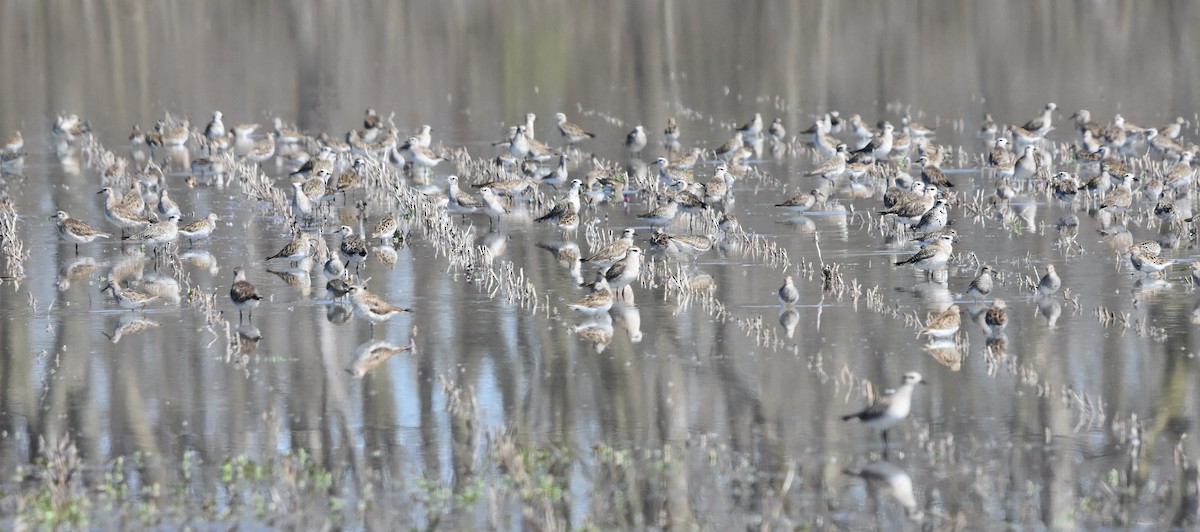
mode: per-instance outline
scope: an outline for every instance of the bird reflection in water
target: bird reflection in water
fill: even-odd
[[[354,358],[350,367],[345,370],[355,379],[360,379],[395,355],[401,353],[414,350],[415,344],[411,342],[409,346],[399,347],[383,340],[371,340],[356,347],[353,353]]]
[[[800,320],[800,315],[793,307],[786,307],[781,309],[778,317],[780,325],[785,329],[786,337],[790,339],[794,337],[795,329]]]
[[[239,325],[236,330],[238,342],[237,349],[238,354],[243,355],[247,355],[253,352],[257,347],[262,337],[261,332],[258,327],[251,325]]]
[[[56,285],[60,291],[65,291],[70,288],[71,284],[89,276],[98,269],[99,265],[93,257],[79,256],[67,261],[60,267]]]
[[[922,521],[925,517],[923,511],[919,508],[915,495],[913,482],[909,474],[885,459],[867,465],[858,471],[847,470],[845,473],[865,479],[870,496],[878,502],[881,495],[893,498],[904,510],[906,517],[913,521]]]
[[[614,333],[613,320],[609,314],[604,313],[589,316],[582,322],[573,328],[573,331],[581,337],[593,343],[593,347],[597,353],[602,353],[612,341]]]
[[[150,328],[158,327],[161,323],[146,318],[144,314],[136,313],[122,313],[112,333],[102,332],[113,344],[118,343],[124,336],[138,333]]]
[[[615,317],[614,322],[619,325],[627,331],[630,341],[634,343],[640,342],[643,337],[643,333],[641,329],[641,319],[640,312],[634,303],[632,293],[629,296],[626,300],[619,300],[614,302],[611,311]]]

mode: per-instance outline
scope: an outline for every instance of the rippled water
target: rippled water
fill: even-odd
[[[1142,126],[1188,117],[1187,138],[1195,138],[1198,85],[1194,4],[1055,2],[1028,6],[909,1],[856,6],[830,2],[758,5],[668,2],[475,3],[166,3],[113,7],[60,3],[0,4],[0,134],[23,130],[28,157],[0,181],[18,216],[18,236],[28,253],[20,280],[10,258],[0,290],[0,474],[36,462],[42,440],[71,439],[91,465],[138,453],[158,458],[138,471],[150,483],[187,484],[171,466],[196,456],[208,490],[226,457],[303,449],[351,485],[371,471],[463,487],[498,471],[484,465],[502,431],[523,445],[571,456],[544,471],[568,495],[549,513],[569,526],[906,526],[916,520],[942,525],[1099,526],[1186,524],[1196,499],[1186,491],[1195,411],[1193,316],[1200,300],[1184,265],[1157,279],[1134,273],[1121,253],[1133,242],[1156,239],[1180,262],[1199,258],[1192,235],[1155,221],[1152,201],[1138,201],[1124,222],[1063,203],[1023,182],[1013,200],[993,205],[994,177],[977,169],[984,144],[975,134],[985,111],[1003,123],[1023,123],[1050,100],[1059,104],[1051,140],[1059,150],[1075,138],[1066,117],[1082,107],[1104,122],[1117,112]],[[98,144],[126,158],[129,125],[148,127],[169,112],[201,127],[218,108],[229,125],[279,116],[313,135],[357,128],[367,106],[391,115],[403,132],[432,124],[436,144],[489,159],[504,128],[535,112],[538,138],[559,145],[552,115],[560,110],[598,135],[581,148],[634,171],[663,152],[657,141],[668,116],[679,119],[684,145],[716,146],[755,112],[782,119],[795,135],[828,109],[896,123],[905,112],[938,129],[936,141],[953,149],[944,168],[957,185],[951,217],[960,236],[946,283],[891,264],[916,252],[916,245],[891,240],[878,226],[881,185],[869,197],[842,184],[828,206],[797,217],[773,206],[816,183],[803,175],[818,158],[802,150],[761,154],[743,171],[728,209],[748,233],[696,258],[653,252],[653,268],[599,325],[611,324],[611,341],[597,343],[575,332],[589,323],[570,309],[591,269],[572,272],[544,247],[564,241],[553,227],[532,222],[546,205],[522,199],[492,233],[483,214],[465,217],[470,236],[495,259],[466,268],[449,257],[420,217],[408,220],[392,266],[373,254],[359,273],[374,291],[414,311],[373,327],[325,294],[325,276],[263,261],[289,241],[289,220],[238,186],[187,186],[187,165],[170,165],[165,180],[188,220],[216,211],[223,220],[213,237],[164,261],[112,240],[74,247],[58,241],[52,216],[59,208],[106,231],[94,146],[56,152],[49,130],[57,113],[74,113],[91,121]],[[886,453],[877,431],[838,419],[868,402],[865,386],[894,387],[906,371],[920,371],[930,383],[916,390],[912,416],[893,430]],[[179,301],[154,302],[143,313],[120,309],[100,288],[113,277],[180,283]],[[999,271],[994,295],[1009,302],[1005,337],[988,337],[977,319],[984,306],[963,296],[981,261]],[[651,208],[646,193],[585,210],[592,233],[636,227],[643,247],[651,229],[635,217]],[[360,226],[358,202],[364,201],[368,229],[394,202],[357,190],[336,203],[316,230],[334,247],[338,225]],[[966,310],[959,343],[930,345],[915,323],[955,302]],[[226,293],[239,264],[266,299],[241,326]],[[661,474],[613,478],[608,449],[630,451],[648,468],[665,452]],[[623,136],[643,123],[654,140],[639,162],[625,159]],[[369,368],[354,361],[378,342],[416,348]],[[1039,300],[1032,288],[1049,263],[1057,266],[1065,291]],[[789,273],[802,294],[793,314],[780,308],[774,293]],[[542,522],[504,500],[499,512],[514,529]],[[384,513],[381,523],[430,524],[430,516]],[[468,511],[455,516],[452,527],[486,527],[486,518]],[[476,177],[447,161],[430,178],[440,188],[450,173]],[[712,292],[677,289],[679,282],[711,277]],[[468,422],[455,413],[455,397],[478,403]],[[194,147],[188,153],[145,152],[156,161],[199,157]],[[212,295],[220,314],[206,324],[204,295]],[[825,286],[821,265],[831,267],[843,286]],[[519,291],[497,288],[509,265]],[[905,508],[904,478],[923,517]],[[900,484],[858,478],[864,468]],[[583,232],[570,237],[586,255],[590,245]],[[289,168],[266,164],[268,176],[285,176]]]

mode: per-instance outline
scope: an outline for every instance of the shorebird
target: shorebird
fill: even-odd
[[[395,235],[399,228],[399,225],[394,215],[389,212],[379,220],[369,234],[369,238],[374,239],[382,239],[385,243],[394,239]]]
[[[753,137],[759,135],[763,129],[763,121],[760,113],[755,113],[754,117],[744,124],[735,130],[740,133],[745,137]]]
[[[675,118],[669,116],[667,125],[665,128],[663,133],[664,137],[664,144],[667,146],[673,146],[678,145],[680,137],[680,131]]]
[[[802,213],[810,210],[815,206],[824,203],[827,197],[825,192],[819,189],[815,189],[808,193],[801,193],[781,203],[774,205],[777,207],[785,208],[797,213]]]
[[[984,316],[985,325],[990,329],[990,334],[997,334],[1003,330],[1007,325],[1006,304],[1004,300],[1000,299],[995,299],[991,307],[986,312]]]
[[[605,271],[604,276],[612,290],[619,290],[623,289],[636,281],[640,273],[642,249],[634,245],[628,250],[623,258],[618,260],[610,267]]]
[[[119,282],[115,281],[110,281],[101,289],[101,293],[107,291],[111,291],[114,299],[121,307],[132,310],[137,309],[144,310],[147,304],[159,298],[159,296],[147,294],[130,288],[122,288]]]
[[[649,212],[636,216],[641,220],[653,226],[664,226],[670,223],[677,215],[679,206],[674,197],[671,197],[666,203],[655,208]]]
[[[172,128],[166,129],[166,126],[156,127],[161,135],[162,145],[178,147],[186,144],[190,137],[190,123],[186,118],[183,122]]]
[[[958,331],[961,325],[961,312],[960,308],[957,304],[953,304],[947,309],[929,321],[922,330],[921,333],[935,338],[944,338],[952,336]]]
[[[979,299],[989,295],[993,289],[993,268],[989,265],[984,264],[980,269],[979,273],[972,281],[967,291],[967,296]]]
[[[406,157],[413,165],[426,169],[434,167],[444,159],[428,147],[422,146],[418,137],[413,136],[408,138],[407,142],[401,147]]]
[[[418,130],[415,136],[418,140],[419,145],[426,148],[430,148],[432,144],[432,127],[427,124],[423,124]]]
[[[300,142],[304,135],[296,129],[286,126],[280,117],[274,117],[273,121],[274,131],[277,141],[283,144],[295,144]]]
[[[252,310],[257,307],[262,299],[258,293],[254,285],[248,281],[244,267],[240,266],[234,268],[234,281],[230,290],[230,297],[232,302],[239,311],[239,324],[242,319],[242,314],[244,310],[249,312],[250,319],[252,322]]]
[[[156,210],[159,215],[166,216],[181,216],[181,210],[175,201],[169,197],[168,190],[164,188],[159,194]]]
[[[934,206],[921,216],[917,222],[912,226],[912,230],[917,234],[930,233],[942,230],[949,224],[949,213],[947,203],[943,200],[939,199],[935,201]]]
[[[212,118],[206,127],[204,133],[205,137],[211,140],[226,136],[226,128],[222,121],[223,115],[221,111],[214,111]]]
[[[179,233],[179,229],[177,223],[180,217],[172,215],[166,221],[154,222],[143,229],[123,239],[128,240],[140,241],[153,247],[171,243],[177,239]]]
[[[912,121],[910,116],[906,114],[901,121],[902,128],[912,137],[917,138],[923,138],[932,136],[935,134],[935,130],[917,122]]]
[[[556,114],[557,125],[563,138],[569,145],[573,145],[583,140],[590,138],[594,138],[595,134],[588,132],[578,125],[568,121],[565,114],[560,112]]]
[[[1052,129],[1052,113],[1057,107],[1055,103],[1051,102],[1046,104],[1041,114],[1023,125],[1022,128],[1038,137],[1043,137]]]
[[[714,155],[727,161],[731,159],[734,153],[744,147],[743,134],[740,132],[735,132],[733,137],[717,147],[713,149]]]
[[[1178,139],[1182,132],[1182,128],[1186,121],[1181,115],[1169,124],[1156,128],[1161,136],[1171,140],[1175,140]]]
[[[607,312],[613,306],[613,296],[606,278],[601,275],[592,288],[592,292],[579,301],[570,304],[567,306],[586,314],[602,314]]]
[[[140,181],[134,181],[132,188],[122,196],[119,206],[122,210],[140,215],[144,212],[146,207],[143,194],[142,186]]]
[[[280,251],[273,255],[266,258],[265,260],[284,259],[293,262],[298,262],[314,254],[314,248],[311,235],[302,232],[286,244]]]
[[[1100,124],[1091,120],[1089,111],[1085,109],[1081,109],[1068,118],[1076,121],[1076,130],[1081,138],[1090,133],[1093,137],[1100,138],[1104,136],[1105,130]]]
[[[780,117],[776,117],[768,129],[768,134],[776,141],[785,141],[787,133],[783,123],[783,119]]]
[[[930,162],[928,156],[922,156],[918,159],[918,163],[921,167],[921,172],[920,177],[923,182],[943,188],[951,188],[955,186],[943,172],[935,165]]]
[[[716,244],[718,238],[714,235],[668,235],[668,241],[670,246],[677,251],[687,254],[696,255],[711,250]]]
[[[1129,249],[1131,263],[1138,272],[1153,274],[1158,274],[1176,263],[1174,260],[1168,259],[1160,256],[1138,246],[1134,246]]]
[[[150,221],[139,213],[132,212],[124,207],[122,199],[111,187],[105,187],[97,193],[106,195],[104,206],[104,210],[105,218],[121,229],[122,235],[124,237],[126,229],[138,229],[143,228],[149,225]]]
[[[692,183],[684,179],[678,179],[671,186],[673,202],[686,212],[693,213],[705,209],[709,207],[701,196],[704,194],[702,185]]]
[[[633,155],[638,155],[647,146],[647,136],[644,127],[639,124],[627,135],[625,143],[626,149]]]
[[[260,125],[256,123],[245,123],[236,125],[232,129],[233,133],[235,134],[236,138],[246,140],[250,139]]]
[[[377,295],[369,292],[363,284],[350,285],[348,294],[356,312],[371,321],[371,327],[373,332],[375,323],[389,320],[396,315],[412,311],[410,309],[397,306]]]
[[[1181,153],[1179,162],[1168,168],[1164,173],[1163,178],[1165,185],[1177,191],[1182,191],[1189,188],[1194,183],[1195,170],[1190,166],[1194,156],[1194,152],[1188,150]]]
[[[275,155],[276,149],[276,137],[274,132],[270,132],[266,137],[254,141],[250,149],[245,155],[246,159],[252,162],[260,164],[269,160]],[[249,140],[249,134],[245,137],[238,137]],[[239,131],[235,127],[235,134]],[[248,131],[253,132],[253,128]]]
[[[217,226],[216,222],[220,220],[219,216],[215,213],[211,213],[205,217],[195,220],[179,228],[179,234],[188,239],[192,244],[197,240],[209,237]]]
[[[93,241],[97,238],[110,238],[111,234],[101,232],[93,228],[83,221],[71,218],[65,211],[60,210],[49,219],[57,220],[57,231],[61,239],[74,243],[75,247],[76,255],[78,255],[78,245],[81,243],[89,243]]]
[[[17,129],[5,142],[3,150],[11,154],[20,153],[24,145],[24,140],[21,132]]]
[[[930,186],[920,186],[921,193],[917,193],[918,188],[914,187],[913,192],[902,194],[893,206],[878,213],[882,215],[894,214],[901,219],[917,220],[934,206],[937,200],[937,188]]]
[[[919,269],[933,271],[943,267],[947,264],[953,252],[952,246],[953,236],[947,234],[943,234],[935,241],[923,247],[916,253],[907,259],[895,262],[895,266],[911,264]]]
[[[344,199],[346,193],[350,190],[357,187],[362,183],[366,162],[362,157],[356,157],[353,161],[351,167],[344,170],[340,173],[335,183],[335,191],[343,193]]]
[[[847,146],[843,143],[839,143],[833,156],[826,160],[816,168],[806,173],[805,176],[815,176],[827,179],[834,179],[842,175],[846,171],[847,157]]]
[[[985,112],[985,116],[981,125],[979,133],[981,137],[991,137],[997,134],[998,127],[991,114]]]
[[[616,261],[625,256],[626,252],[633,246],[635,231],[633,228],[626,228],[623,232],[621,236],[604,246],[588,257],[581,259],[585,262],[589,262],[603,268],[609,267]]]
[[[777,291],[777,295],[781,302],[786,306],[791,306],[798,302],[800,295],[798,290],[795,286],[793,276],[789,275],[784,278],[784,283]]]
[[[1004,137],[996,138],[994,145],[988,152],[988,166],[993,167],[999,167],[1011,164],[1013,159],[1013,155],[1008,148],[1008,139]]]
[[[560,153],[556,166],[540,182],[548,184],[556,189],[564,183],[565,183],[569,176],[568,165],[569,156],[565,153]],[[517,180],[505,180],[512,183],[518,188],[510,190],[501,190],[493,186],[493,189],[498,193],[511,196],[523,192],[529,188],[529,181],[524,179]]]
[[[874,137],[863,146],[854,152],[856,154],[869,155],[877,160],[884,160],[892,151],[894,139],[894,126],[889,123],[885,123],[880,133]]]
[[[499,222],[501,216],[508,213],[508,209],[504,205],[501,199],[493,192],[491,188],[484,186],[480,191],[482,202],[482,209],[489,219],[489,226],[494,228],[495,224]]]
[[[1023,147],[1039,143],[1044,138],[1019,126],[1014,125],[1010,125],[1007,130],[1011,134],[1013,141],[1017,147]]]
[[[476,212],[483,207],[482,202],[476,198],[462,191],[459,186],[459,177],[455,175],[447,176],[448,187],[447,194],[449,201],[449,209],[464,215],[470,213]]]
[[[911,410],[912,394],[917,383],[925,384],[921,374],[916,372],[909,372],[904,375],[900,388],[877,398],[870,406],[859,412],[843,416],[842,421],[857,420],[867,426],[881,430],[883,442],[886,448],[888,430],[895,424],[908,416]]]
[[[547,213],[535,219],[535,222],[547,222],[556,223],[569,212],[577,215],[581,207],[580,192],[582,185],[582,180],[575,179],[566,193],[561,197]]]
[[[1052,295],[1060,289],[1061,285],[1061,280],[1057,273],[1053,264],[1047,264],[1047,273],[1041,278],[1037,288],[1039,295],[1044,296]]]
[[[298,217],[303,216],[307,218],[311,218],[313,213],[313,202],[311,197],[304,191],[304,183],[300,182],[291,183],[293,190],[293,197],[290,203],[293,216]]]
[[[707,181],[704,185],[704,201],[707,203],[716,203],[724,201],[727,197],[731,196],[731,187],[735,180],[735,176],[728,172],[727,166],[722,164],[716,167],[714,176]]]
[[[1104,199],[1098,208],[1116,213],[1124,212],[1132,204],[1133,196],[1131,186],[1136,177],[1131,173],[1124,173],[1121,181]]]
[[[660,180],[664,185],[671,186],[677,181],[681,180],[685,180],[685,174],[672,166],[666,157],[659,156],[655,161],[659,171],[658,176]]]
[[[362,237],[355,235],[351,227],[344,225],[339,228],[342,239],[339,248],[339,254],[347,264],[354,264],[356,272],[367,259],[368,252],[366,243]]]
[[[331,278],[341,277],[346,273],[346,269],[338,254],[331,254],[331,255],[324,265],[323,270],[326,275]]]

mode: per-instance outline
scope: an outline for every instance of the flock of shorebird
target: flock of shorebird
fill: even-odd
[[[566,305],[590,318],[579,327],[606,344],[613,331],[604,321],[616,301],[631,298],[649,251],[697,256],[743,230],[730,209],[738,182],[767,147],[775,156],[807,150],[822,159],[803,175],[813,180],[811,191],[780,199],[776,208],[793,213],[816,212],[845,190],[876,189],[883,191],[878,211],[895,233],[922,245],[918,251],[894,264],[926,271],[931,279],[945,283],[955,241],[962,236],[951,224],[951,208],[964,200],[949,192],[955,185],[941,168],[950,150],[933,142],[935,131],[905,116],[898,127],[887,121],[870,128],[858,114],[846,119],[834,111],[819,116],[809,130],[790,136],[780,118],[767,125],[760,114],[733,130],[728,141],[712,147],[684,148],[679,124],[671,118],[657,143],[664,149],[651,172],[641,156],[655,141],[641,124],[625,134],[626,166],[584,156],[580,146],[598,136],[558,113],[556,142],[536,136],[533,113],[495,142],[495,158],[473,159],[464,151],[434,144],[429,125],[406,136],[388,119],[369,109],[361,126],[339,136],[306,134],[275,118],[273,130],[257,135],[257,123],[226,128],[219,111],[202,130],[168,116],[146,132],[136,127],[130,139],[133,152],[190,148],[206,155],[186,162],[190,182],[221,183],[235,165],[277,163],[291,186],[285,216],[295,224],[294,238],[265,261],[301,262],[320,257],[330,293],[350,300],[356,313],[374,324],[411,311],[369,291],[358,273],[375,241],[389,245],[403,236],[407,212],[387,213],[368,232],[340,224],[336,231],[321,230],[334,216],[337,195],[364,194],[382,167],[401,176],[385,194],[409,188],[447,220],[482,213],[493,231],[513,215],[513,204],[532,197],[531,205],[545,207],[535,222],[553,225],[569,244],[569,236],[596,225],[595,206],[604,202],[630,203],[645,198],[651,206],[636,216],[636,225],[651,228],[646,247],[637,244],[635,227],[624,228],[620,235],[588,241],[593,249],[584,255],[572,244],[551,249],[574,263],[597,267],[587,295]],[[1009,201],[1020,191],[1045,194],[1052,201],[1085,203],[1106,225],[1134,209],[1138,198],[1154,203],[1153,213],[1167,225],[1183,227],[1191,213],[1176,201],[1194,189],[1193,146],[1184,143],[1182,118],[1158,128],[1140,128],[1116,116],[1110,125],[1096,124],[1084,109],[1071,116],[1074,133],[1068,149],[1057,148],[1045,138],[1053,129],[1055,104],[1051,103],[1024,125],[997,126],[989,114],[979,132],[987,146],[977,161],[981,176],[996,180],[991,202]],[[101,230],[60,210],[53,216],[61,239],[78,247],[120,233],[122,240],[142,244],[158,252],[170,252],[181,237],[195,244],[212,236],[222,218],[212,213],[180,226],[183,213],[167,190],[166,170],[144,155],[133,170],[124,159],[103,168],[103,213],[113,232]],[[881,395],[864,411],[846,417],[883,430],[909,415],[913,387],[924,379],[910,371],[896,391]],[[1129,264],[1138,271],[1157,276],[1177,261],[1162,257],[1163,246],[1153,240],[1128,247]],[[923,324],[920,332],[937,342],[954,337],[962,325],[961,307],[955,303]],[[244,268],[237,267],[229,296],[241,319],[263,301]],[[157,297],[110,280],[103,288],[123,308],[142,309]],[[52,129],[55,139],[67,145],[89,135],[88,124],[73,116],[59,118]],[[983,264],[964,294],[981,301],[992,294],[994,268]],[[990,334],[1002,334],[1007,322],[1005,301],[995,298],[982,319]],[[1052,263],[1036,288],[1040,297],[1053,297],[1062,284]],[[3,146],[6,166],[21,164],[24,141],[18,132]],[[777,294],[785,309],[797,304],[801,295],[789,275]],[[434,179],[435,167],[449,159],[459,174]],[[310,229],[342,238],[336,252],[327,252],[324,240]],[[669,232],[680,218],[701,231]]]

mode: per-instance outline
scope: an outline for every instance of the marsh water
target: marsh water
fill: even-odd
[[[1140,200],[1119,220],[1015,182],[1017,197],[994,204],[995,176],[978,168],[986,146],[976,133],[986,112],[1002,124],[1026,122],[1051,100],[1059,106],[1047,147],[1061,153],[1076,137],[1067,116],[1081,108],[1103,123],[1118,113],[1143,127],[1188,118],[1183,138],[1195,139],[1200,88],[1197,4],[1088,1],[1027,4],[937,1],[744,3],[740,2],[172,2],[97,4],[51,1],[0,3],[0,136],[22,130],[27,157],[0,180],[27,258],[5,257],[0,302],[0,479],[39,462],[49,443],[71,440],[96,479],[120,457],[144,457],[134,469],[139,485],[185,486],[186,500],[235,498],[219,477],[230,456],[268,457],[302,449],[332,475],[339,497],[377,481],[381,501],[339,525],[429,527],[472,528],[817,527],[1057,527],[1194,525],[1197,391],[1195,317],[1200,300],[1185,264],[1154,277],[1133,271],[1123,253],[1134,241],[1159,240],[1165,256],[1186,263],[1200,258],[1190,226],[1156,221],[1153,201]],[[290,219],[237,184],[187,183],[197,151],[140,150],[166,168],[165,182],[189,221],[215,211],[222,219],[212,237],[193,245],[182,238],[168,257],[115,238],[75,246],[58,240],[52,215],[60,209],[106,232],[97,149],[135,160],[126,138],[133,124],[147,130],[169,114],[201,128],[220,109],[228,125],[281,118],[313,136],[361,127],[366,108],[375,108],[405,132],[432,125],[435,145],[490,161],[506,128],[536,113],[537,138],[560,147],[553,114],[561,112],[594,133],[571,168],[583,175],[591,153],[636,172],[663,153],[660,134],[669,116],[678,119],[684,146],[716,147],[756,112],[783,119],[793,138],[829,109],[898,124],[904,114],[937,129],[935,143],[951,148],[943,167],[955,183],[951,220],[959,235],[945,281],[891,265],[919,248],[890,236],[879,221],[880,195],[840,185],[827,205],[798,217],[773,205],[815,186],[806,173],[821,159],[795,143],[751,158],[723,209],[736,215],[744,232],[695,257],[654,251],[630,296],[593,324],[566,306],[584,296],[589,265],[575,272],[547,248],[574,242],[586,254],[596,238],[634,226],[648,250],[650,194],[635,193],[587,208],[575,235],[533,221],[549,204],[520,198],[493,230],[483,214],[450,217],[487,260],[461,263],[415,213],[398,211],[405,237],[373,253],[358,273],[370,290],[414,311],[373,326],[326,293],[324,273],[264,261],[291,239]],[[557,487],[545,509],[518,495],[430,500],[430,483],[460,494],[476,484],[511,486],[512,464],[496,457],[504,441],[525,449],[538,483]],[[909,417],[891,430],[886,448],[877,430],[840,420],[912,370],[924,375]],[[368,228],[397,204],[361,189],[339,198],[308,230],[337,250],[339,225]],[[100,288],[115,277],[178,290],[141,310],[122,309]],[[953,302],[965,308],[957,339],[930,345],[919,325]],[[60,113],[90,120],[95,144],[59,148],[49,130]],[[243,323],[226,294],[240,265],[266,299]],[[1002,336],[985,333],[979,316],[994,297],[1008,301],[1009,326]],[[997,270],[996,290],[982,303],[964,295],[980,264]],[[413,349],[366,368],[355,359],[377,342]],[[650,147],[632,162],[624,149],[625,134],[640,123],[651,133]],[[787,274],[796,277],[800,302],[785,310],[774,295]],[[1034,287],[1052,263],[1065,290],[1040,299]],[[261,170],[289,198],[288,168],[270,161]],[[435,167],[427,180],[443,190],[446,176],[469,170],[448,160]],[[669,227],[675,233],[716,231],[680,218]],[[693,170],[701,183],[714,173],[711,162]],[[589,326],[611,334],[599,340],[579,331]],[[9,523],[19,509],[9,500],[2,508]],[[7,494],[29,483],[4,480]],[[1077,171],[1064,157],[1053,170]],[[1189,211],[1195,192],[1175,202]]]

